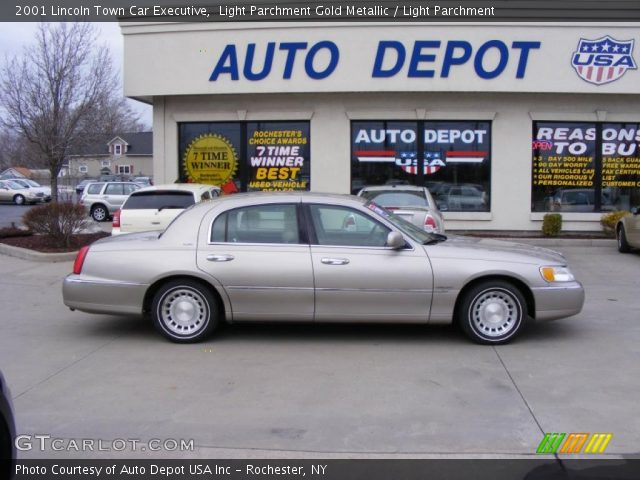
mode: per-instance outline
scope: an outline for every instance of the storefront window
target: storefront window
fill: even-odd
[[[491,126],[489,122],[455,121],[402,122],[398,121],[353,121],[352,128],[351,188],[354,194],[365,186],[391,184],[422,185],[428,187],[442,211],[489,211],[490,207],[491,139]]]
[[[639,124],[587,123],[565,122],[533,122],[532,160],[532,212],[554,211],[561,212],[604,212],[629,208],[640,203],[640,156],[637,145],[640,141]]]
[[[261,191],[310,190],[310,165],[309,122],[195,122],[179,124],[179,182],[203,183],[220,186],[226,193],[241,191]]]

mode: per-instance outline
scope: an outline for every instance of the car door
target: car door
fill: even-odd
[[[385,246],[387,236],[391,229],[367,212],[339,205],[312,203],[305,208],[311,233],[311,253],[315,285],[315,321],[354,321],[358,322],[391,321],[427,323],[429,315],[433,284],[431,264],[423,248],[409,244],[404,249],[393,250]]]
[[[304,232],[300,228],[299,202],[243,206],[220,213],[210,224],[207,241],[199,244],[197,254],[197,263],[199,268],[217,279],[224,288],[232,305],[232,317],[234,321],[250,320],[255,321],[269,320],[284,321],[312,321],[314,304],[313,278],[309,245]]]
[[[3,182],[0,182],[0,201],[6,202],[7,201],[11,200],[11,193],[7,184]]]
[[[635,213],[626,218],[625,224],[628,226],[627,231],[627,240],[632,246],[636,248],[640,248],[640,205]]]

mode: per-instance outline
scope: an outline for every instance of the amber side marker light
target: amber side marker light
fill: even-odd
[[[89,250],[89,246],[83,246],[79,251],[74,262],[73,269],[73,273],[76,274],[80,274],[87,254]]]

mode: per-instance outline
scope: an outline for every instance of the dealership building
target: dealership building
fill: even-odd
[[[561,212],[564,230],[599,230],[602,212],[640,206],[640,29],[637,24],[551,23],[451,24],[348,22],[206,22],[198,23],[121,23],[125,47],[124,95],[153,104],[154,182],[184,181],[219,184],[227,191],[284,190],[354,193],[364,185],[407,184],[427,186],[442,209],[448,230],[540,230],[544,213]]]

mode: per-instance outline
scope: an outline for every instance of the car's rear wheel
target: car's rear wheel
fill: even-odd
[[[631,250],[631,248],[627,241],[624,225],[620,224],[618,227],[616,232],[618,251],[622,253],[629,253]]]
[[[219,323],[220,309],[216,298],[207,287],[196,281],[186,279],[168,282],[159,289],[154,296],[151,311],[152,318],[155,326],[161,334],[173,342],[182,343],[189,343],[201,341],[210,335]]]
[[[91,216],[94,220],[98,222],[102,222],[108,219],[108,212],[107,208],[102,205],[94,205],[91,209]]]
[[[25,203],[25,198],[23,195],[19,194],[18,194],[14,196],[13,200],[16,205],[24,205]]]
[[[527,316],[527,308],[525,299],[519,289],[509,282],[498,280],[490,280],[475,285],[465,293],[458,310],[458,322],[467,336],[477,343],[486,344],[503,344],[509,342],[523,329]]]

